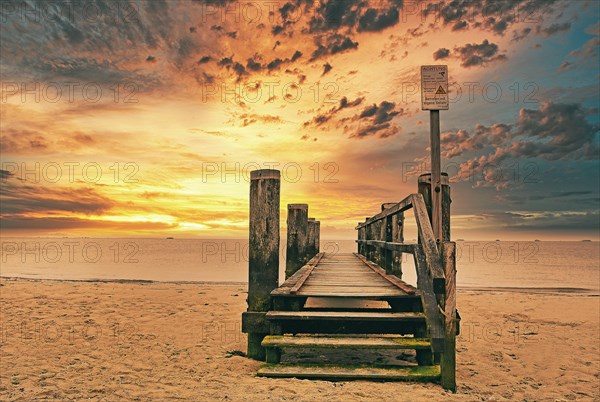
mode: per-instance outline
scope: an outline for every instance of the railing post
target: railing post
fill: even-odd
[[[315,232],[314,245],[315,255],[319,253],[320,251],[320,221],[315,221]]]
[[[441,371],[441,384],[443,388],[456,392],[456,332],[457,328],[456,299],[456,243],[448,241],[444,243],[443,250],[443,254],[444,268],[446,280],[446,291],[444,301],[445,305],[443,306],[445,318],[445,325],[444,348],[440,361]]]
[[[299,269],[304,265],[307,252],[308,240],[308,204],[288,204],[287,229],[286,262],[286,266],[285,275],[286,279],[293,275]]]
[[[276,170],[265,169],[251,172],[250,195],[249,244],[249,267],[248,312],[267,312],[271,306],[270,292],[278,286],[279,266],[280,226],[280,171]],[[267,333],[248,332],[248,357],[259,360],[265,360],[265,351],[260,344]]]
[[[314,223],[316,222],[315,218],[308,218],[307,226],[308,230],[307,243],[307,247],[306,262],[313,258],[316,254],[315,247],[316,224]]]
[[[392,219],[392,242],[403,243],[404,241],[403,231],[404,225],[404,213],[403,212],[394,215]],[[392,270],[391,273],[401,279],[402,277],[402,260],[403,254],[400,252],[393,254]]]
[[[394,252],[386,248],[384,251],[384,267],[387,274],[393,274],[393,268]],[[391,215],[386,217],[385,222],[385,235],[384,240],[387,242],[393,242],[393,215]]]
[[[365,239],[366,241],[371,240],[373,239],[372,234],[372,223],[368,223],[365,227]],[[365,249],[366,253],[365,258],[366,256],[367,260],[372,261],[373,258],[372,253],[373,246],[366,244]]]
[[[442,185],[441,192],[442,190],[442,239],[435,239],[438,241],[450,241],[450,206],[451,202],[449,180],[447,173],[442,173],[441,179]],[[418,192],[422,194],[426,205],[430,223],[432,220],[432,209],[431,186],[431,173],[427,173],[419,176],[418,181]]]
[[[365,239],[364,232],[365,234],[365,229],[366,228],[362,227],[358,229],[358,236],[357,236],[359,241],[357,245],[357,249],[358,253],[364,256],[365,256],[364,246],[366,246],[360,241]],[[359,222],[358,225],[360,225],[364,222]]]
[[[377,240],[381,241],[385,241],[386,237],[386,219],[382,219],[377,222],[377,230],[376,234],[377,236]],[[377,247],[377,265],[384,267],[385,265],[385,249],[381,248],[382,247]]]

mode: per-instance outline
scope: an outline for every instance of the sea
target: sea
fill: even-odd
[[[154,281],[165,282],[246,283],[248,278],[248,240],[220,239],[139,238],[131,239],[109,238],[35,238],[1,237],[0,276],[6,278],[21,278],[84,281]],[[593,241],[472,241],[457,241],[457,285],[459,289],[478,289],[503,288],[512,291],[553,291],[599,293],[600,289],[600,243]],[[320,250],[330,253],[350,253],[356,251],[356,243],[352,240],[321,240]],[[412,254],[402,254],[403,281],[416,285],[416,276]],[[280,246],[280,281],[283,280],[285,265],[285,242]]]

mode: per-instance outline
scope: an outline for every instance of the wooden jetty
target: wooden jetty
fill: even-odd
[[[432,227],[431,174],[422,175],[418,181],[418,192],[400,201],[382,204],[380,212],[357,225],[357,253],[319,253],[320,224],[308,216],[308,204],[288,204],[287,228],[286,281],[278,284],[279,258],[280,173],[275,170],[259,170],[251,173],[250,204],[250,229],[248,311],[242,314],[242,330],[248,334],[248,357],[267,362],[258,371],[258,376],[337,380],[369,379],[374,380],[424,381],[440,382],[445,389],[455,391],[455,338],[459,329],[460,318],[456,310],[455,243],[450,240],[450,189],[447,175],[441,178],[442,188],[436,186],[432,191],[441,193],[441,238],[435,239]],[[282,361],[282,351],[309,350],[346,350],[370,352],[392,350],[414,350],[414,361],[384,366],[368,360],[357,364],[322,364],[319,360],[308,363]],[[414,213],[418,229],[418,242],[405,244],[403,235],[404,213],[411,209]],[[402,253],[413,254],[417,275],[417,286],[413,287],[402,280]]]

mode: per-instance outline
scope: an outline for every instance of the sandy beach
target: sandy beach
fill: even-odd
[[[20,401],[41,400],[229,400],[238,401],[328,400],[333,401],[384,400],[388,401],[441,400],[600,400],[600,306],[598,296],[590,293],[512,292],[495,290],[459,292],[458,304],[462,319],[462,331],[457,343],[457,395],[451,395],[436,384],[318,381],[258,378],[254,374],[261,363],[244,358],[246,337],[241,331],[241,314],[246,308],[246,285],[213,285],[165,283],[65,282],[4,279],[0,283],[1,330],[0,355],[0,400]]]

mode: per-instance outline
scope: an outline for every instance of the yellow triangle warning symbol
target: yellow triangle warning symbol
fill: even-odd
[[[441,94],[446,94],[446,93],[441,85],[440,87],[439,85],[438,91],[437,89],[436,95]]]

